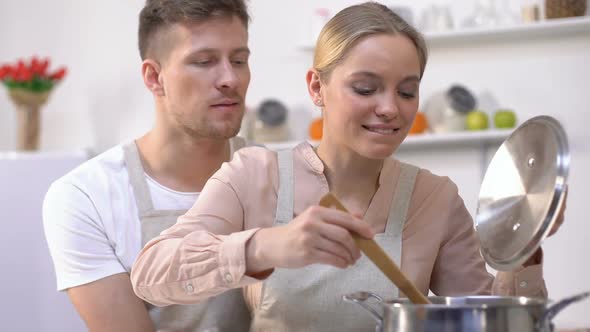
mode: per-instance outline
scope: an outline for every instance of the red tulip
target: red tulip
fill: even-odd
[[[39,60],[36,56],[33,56],[31,60],[30,69],[33,75],[41,76],[40,69],[40,64],[41,64]]]
[[[25,62],[22,58],[13,64],[5,64],[0,66],[0,81],[4,81],[9,89],[18,88],[26,89],[35,93],[49,91],[53,87],[52,83],[56,83],[63,79],[67,73],[67,67],[61,67],[57,70],[50,73],[48,71],[50,63],[50,57],[40,58],[37,56],[33,56]]]
[[[49,66],[50,60],[49,58],[46,58],[40,62],[39,67],[39,74],[41,77],[45,77],[47,74],[47,70]]]
[[[7,78],[13,78],[13,68],[9,65],[5,65],[1,67],[0,68],[0,80],[3,80]]]
[[[27,69],[25,65],[23,60],[19,60],[17,63],[16,70],[17,72],[22,71]]]
[[[32,73],[28,67],[26,66],[22,60],[18,61],[18,66],[13,76],[15,80],[19,82],[23,82],[28,81],[32,79]]]
[[[50,75],[50,79],[55,80],[60,80],[64,78],[66,74],[67,70],[65,67],[62,67]]]

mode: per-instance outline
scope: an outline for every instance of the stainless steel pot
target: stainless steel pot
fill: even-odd
[[[534,331],[544,332],[553,331],[552,320],[556,314],[569,305],[590,296],[590,292],[584,293],[564,299],[549,306],[548,301],[542,299],[519,297],[491,296],[441,297],[428,297],[433,304],[423,305],[416,305],[403,298],[387,301],[375,294],[367,292],[359,292],[342,297],[345,301],[355,303],[363,307],[376,321],[376,331],[391,332],[420,332],[424,331],[449,332],[476,332],[499,331],[508,332],[515,331],[519,332]]]

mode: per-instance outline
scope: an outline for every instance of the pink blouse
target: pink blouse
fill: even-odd
[[[207,183],[195,205],[171,227],[145,245],[133,267],[131,277],[135,292],[141,298],[155,305],[194,303],[232,288],[242,287],[247,303],[252,311],[260,302],[262,281],[245,275],[246,268],[245,249],[247,241],[261,228],[273,226],[276,211],[278,187],[277,153],[257,146],[239,150],[231,161],[224,164]],[[456,185],[448,178],[434,175],[428,171],[420,169],[411,199],[407,220],[403,229],[401,269],[425,295],[429,290],[438,295],[449,296],[487,294],[546,297],[547,293],[542,275],[542,264],[534,265],[511,272],[498,272],[496,279],[486,271],[485,262],[481,257],[472,219],[459,196]],[[298,215],[311,205],[317,205],[321,197],[329,191],[323,164],[310,144],[302,143],[294,149],[294,214]],[[383,232],[400,172],[400,163],[394,159],[387,159],[379,176],[379,186],[363,219],[370,223],[376,232]]]

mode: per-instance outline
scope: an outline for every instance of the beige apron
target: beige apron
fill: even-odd
[[[244,301],[241,289],[234,289],[220,295],[197,304],[191,305],[174,305],[163,307],[148,306],[149,314],[157,330],[161,332],[225,331],[247,331],[251,318]],[[126,165],[129,175],[130,181],[136,200],[141,226],[142,246],[168,228],[175,224],[178,217],[186,212],[181,210],[154,210],[148,185],[146,180],[136,144],[132,142],[123,146]],[[246,145],[244,141],[238,137],[231,140],[231,153]]]
[[[317,264],[299,269],[276,269],[264,283],[263,292],[259,309],[254,312],[251,331],[375,331],[376,322],[363,309],[342,300],[343,295],[359,291],[370,291],[387,298],[398,297],[398,289],[363,255],[354,266],[344,269],[339,269],[331,266]],[[402,244],[402,232],[418,169],[413,166],[401,163],[401,172],[384,233],[375,235],[375,239],[394,261],[400,264]],[[293,159],[291,150],[279,151],[279,187],[275,225],[281,225],[290,222],[293,218]]]

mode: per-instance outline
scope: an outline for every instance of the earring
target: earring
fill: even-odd
[[[316,106],[322,107],[324,106],[322,100],[319,98],[314,101],[314,102]]]

